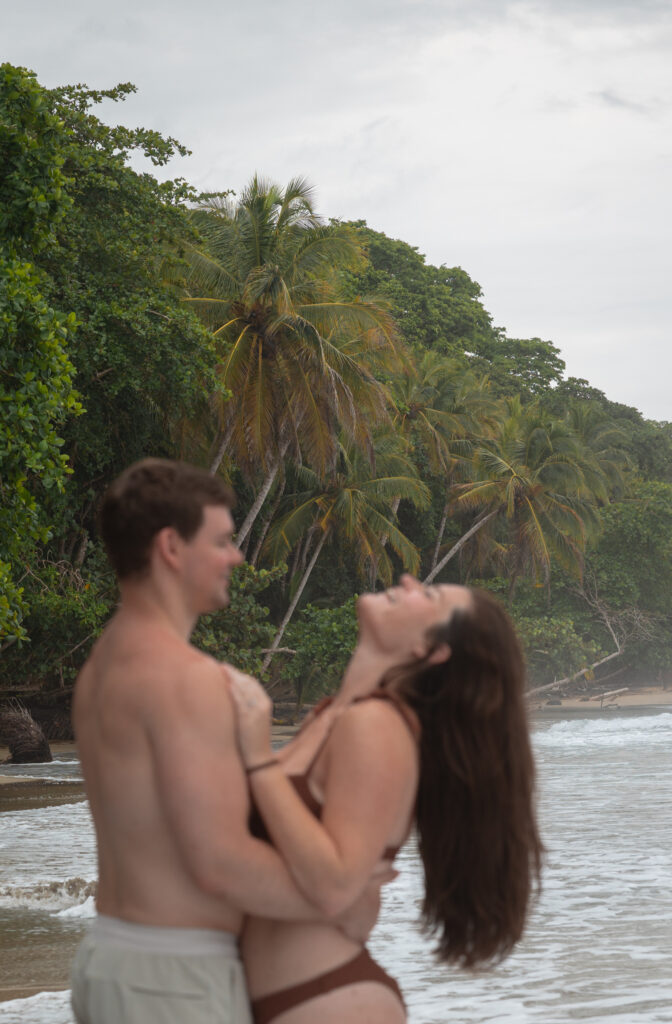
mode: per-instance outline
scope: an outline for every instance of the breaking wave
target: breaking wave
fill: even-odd
[[[20,908],[56,911],[72,916],[76,916],[75,911],[81,910],[89,902],[95,899],[96,883],[80,877],[75,877],[62,881],[42,882],[37,884],[12,886],[8,885],[0,886],[0,908]]]
[[[547,729],[537,731],[534,736],[535,747],[539,749],[550,748],[660,746],[672,745],[672,716],[669,712],[655,715],[582,719],[572,719],[556,722]]]

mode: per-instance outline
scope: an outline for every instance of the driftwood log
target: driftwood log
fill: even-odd
[[[39,763],[53,761],[49,744],[40,726],[32,717],[29,711],[17,701],[5,706],[0,706],[0,742],[9,748],[10,756],[3,762],[9,764]]]

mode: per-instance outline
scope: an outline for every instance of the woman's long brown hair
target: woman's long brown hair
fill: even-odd
[[[438,958],[470,968],[506,956],[522,934],[531,893],[538,884],[543,850],[536,825],[534,799],[534,769],[524,697],[524,660],[513,626],[499,602],[485,591],[472,591],[473,606],[455,611],[447,623],[431,630],[432,645],[447,644],[452,652],[447,662],[408,669],[391,684],[415,711],[421,721],[420,776],[416,807],[416,822],[425,877],[424,924],[438,939]]]

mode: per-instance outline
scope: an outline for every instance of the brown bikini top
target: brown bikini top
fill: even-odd
[[[312,770],[329,737],[331,729],[329,729],[319,744],[304,772],[287,776],[298,795],[312,814],[320,821],[322,813],[322,803],[315,797],[310,788],[309,779]],[[381,688],[366,696],[357,699],[352,703],[358,703],[370,699],[381,699],[389,701],[399,713],[417,742],[419,735],[418,725],[401,699],[391,692]],[[249,821],[249,829],[254,838],[273,844],[264,822],[252,799]],[[302,729],[322,713],[332,702],[333,698],[327,696],[316,706],[310,719],[302,725]],[[390,847],[385,848],[381,860],[393,860],[401,846]]]

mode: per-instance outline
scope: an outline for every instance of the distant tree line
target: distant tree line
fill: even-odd
[[[238,494],[238,541],[249,563],[235,577],[231,609],[204,619],[195,638],[204,648],[260,674],[275,693],[294,692],[300,701],[330,690],[342,669],[355,636],[354,596],[364,589],[385,587],[404,569],[428,579],[486,586],[507,602],[525,644],[532,686],[567,678],[578,685],[600,684],[615,672],[632,682],[666,678],[672,668],[672,424],[652,422],[577,378],[566,378],[559,350],[547,340],[509,338],[485,310],[480,288],[461,267],[431,267],[414,247],[355,222],[325,221],[316,213],[312,188],[300,177],[281,187],[255,176],[242,193],[197,194],[182,180],[163,182],[128,165],[133,152],[162,167],[184,147],[149,130],[106,126],[93,112],[103,99],[122,101],[135,87],[43,89],[31,73],[4,63],[0,70],[0,650],[4,692],[38,693],[46,700],[67,699],[75,674],[116,602],[115,585],[95,532],[95,511],[106,485],[130,462],[147,454],[188,459],[231,481]]]

